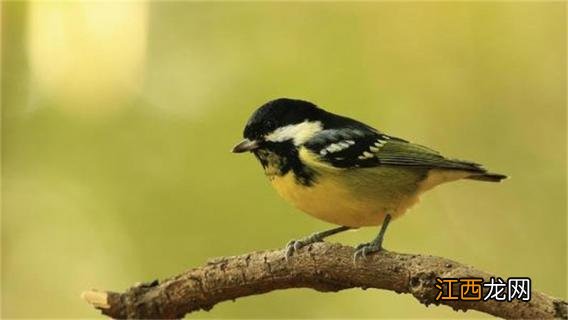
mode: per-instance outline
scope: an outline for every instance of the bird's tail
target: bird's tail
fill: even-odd
[[[473,173],[472,175],[467,177],[466,179],[467,179],[492,182],[499,182],[504,179],[509,178],[505,175],[494,173]]]
[[[464,178],[473,180],[493,182],[499,182],[504,179],[509,178],[505,175],[496,173],[487,172],[487,170],[480,164],[468,161],[459,160],[455,159],[446,159],[447,164],[447,168],[459,169],[470,172],[470,176]]]

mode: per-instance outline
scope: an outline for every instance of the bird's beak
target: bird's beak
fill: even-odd
[[[248,139],[245,139],[233,147],[232,152],[235,153],[241,153],[254,150],[258,148],[259,146],[258,142],[255,140],[252,141]]]

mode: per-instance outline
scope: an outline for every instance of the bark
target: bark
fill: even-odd
[[[411,294],[422,304],[445,304],[456,310],[475,310],[503,318],[562,318],[567,319],[567,302],[533,290],[530,302],[515,300],[511,302],[436,300],[439,290],[435,287],[436,277],[447,278],[482,278],[487,281],[493,275],[445,258],[425,255],[405,254],[386,251],[371,255],[363,260],[353,261],[354,248],[336,244],[316,243],[301,250],[286,261],[283,250],[253,252],[239,256],[218,258],[210,261],[204,266],[188,270],[166,280],[135,285],[123,293],[91,290],[83,293],[83,298],[108,316],[115,318],[181,318],[188,313],[200,310],[209,310],[217,303],[242,297],[266,293],[274,290],[293,288],[311,288],[321,292],[336,291],[351,288],[373,288]]]

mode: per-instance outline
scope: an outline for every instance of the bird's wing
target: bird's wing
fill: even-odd
[[[338,168],[373,167],[382,165],[411,166],[433,168],[441,168],[463,170],[482,173],[486,171],[477,163],[445,158],[436,151],[414,143],[370,129],[358,127],[354,128],[328,129],[320,132],[307,141],[304,146],[318,156],[320,160]]]

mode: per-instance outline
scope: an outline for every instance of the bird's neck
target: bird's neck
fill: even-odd
[[[256,150],[255,155],[261,164],[265,172],[269,179],[273,179],[276,177],[280,177],[289,174],[293,174],[297,183],[302,185],[309,186],[315,182],[317,174],[302,162],[299,156],[298,151],[291,141],[288,143],[282,143],[277,146]]]

